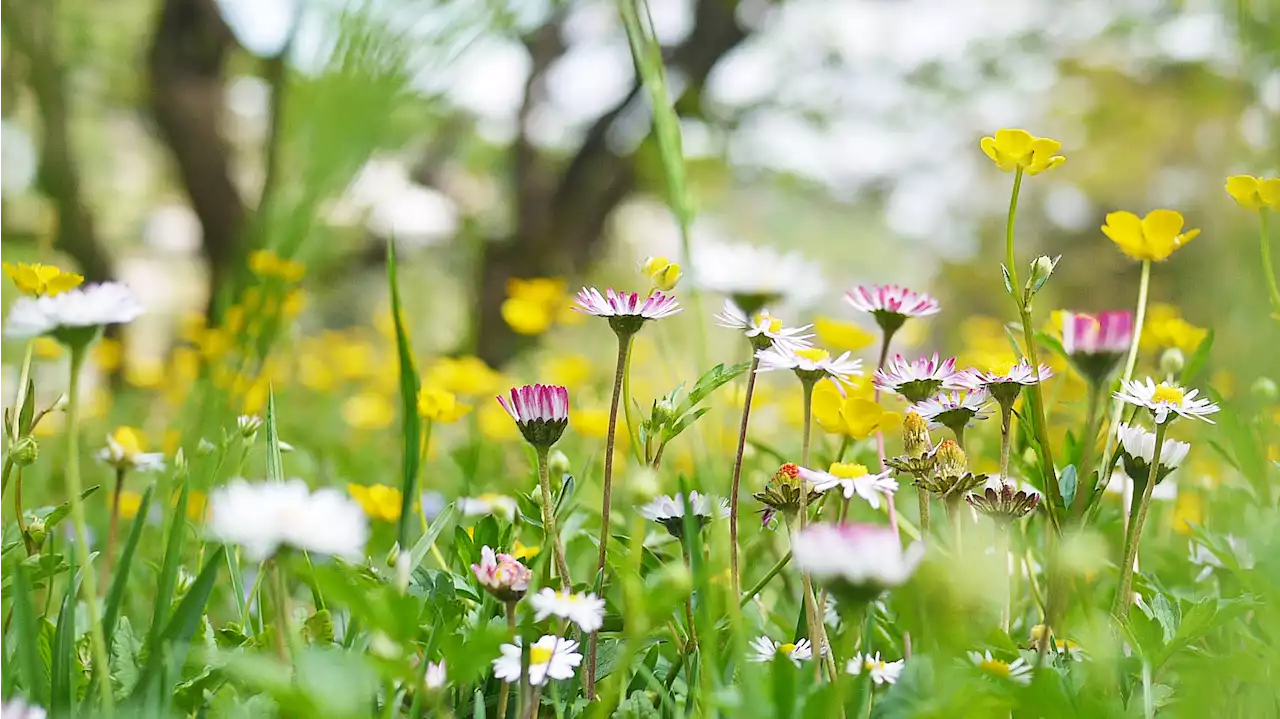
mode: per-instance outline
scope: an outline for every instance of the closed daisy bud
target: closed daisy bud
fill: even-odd
[[[500,600],[506,602],[516,601],[523,597],[528,590],[532,574],[531,570],[510,555],[496,552],[488,546],[483,546],[481,554],[481,562],[471,565],[472,571],[485,590]]]
[[[1032,296],[1040,290],[1052,274],[1061,256],[1053,258],[1046,256],[1037,257],[1030,265],[1030,275],[1025,288],[1028,296]]]
[[[515,421],[526,441],[535,447],[549,448],[559,440],[568,424],[568,390],[563,387],[537,384],[510,389],[509,397],[497,396],[498,402]]]
[[[820,494],[812,488],[812,483],[804,478],[799,467],[791,462],[781,466],[767,483],[763,491],[753,494],[754,498],[764,504],[770,509],[788,515],[795,514],[805,503],[804,493],[808,492],[808,502],[816,501]]]
[[[927,421],[919,414],[909,410],[904,417],[903,424],[903,438],[905,453],[912,458],[920,458],[932,449]]]
[[[1185,365],[1185,357],[1182,351],[1174,346],[1163,351],[1159,360],[1159,369],[1162,375],[1172,378],[1180,375]]]
[[[554,477],[560,477],[571,472],[571,463],[567,456],[560,450],[554,450],[548,454],[548,466],[550,474]]]
[[[21,467],[31,465],[38,459],[38,443],[30,436],[20,438],[12,447],[10,451],[10,458],[16,467]]]
[[[954,477],[963,475],[967,470],[967,456],[963,449],[955,442],[951,440],[945,440],[938,448],[935,454],[935,465],[937,473],[944,476]]]
[[[1270,377],[1262,376],[1257,379],[1251,386],[1251,394],[1261,402],[1268,404],[1274,403],[1280,395],[1280,387],[1278,387],[1276,381]]]

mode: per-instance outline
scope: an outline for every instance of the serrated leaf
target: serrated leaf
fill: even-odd
[[[127,617],[121,617],[112,636],[110,644],[110,674],[116,697],[126,696],[136,685],[141,673],[138,660],[138,656],[143,643],[137,638]]]
[[[717,389],[741,375],[751,368],[751,363],[740,363],[727,367],[723,364],[718,365],[709,370],[698,379],[685,401],[680,404],[677,414],[684,414],[697,405]]]

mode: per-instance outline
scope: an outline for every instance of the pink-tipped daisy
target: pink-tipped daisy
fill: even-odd
[[[1062,341],[1063,349],[1079,372],[1091,382],[1100,383],[1106,382],[1128,350],[1133,339],[1134,326],[1132,314],[1126,310],[1116,310],[1093,314],[1062,312]]]
[[[537,447],[550,447],[558,441],[567,426],[569,398],[567,388],[560,386],[535,384],[511,389],[508,398],[500,395],[496,398],[500,404],[516,422],[526,441]]]
[[[930,357],[925,357],[909,362],[900,354],[894,356],[881,368],[876,370],[873,380],[874,385],[880,390],[898,394],[913,403],[922,402],[936,395],[941,388],[956,375],[955,358],[949,358],[940,362],[939,354],[935,353]]]
[[[958,372],[944,384],[948,389],[985,390],[1002,405],[1011,405],[1021,392],[1022,387],[1034,385],[1050,378],[1054,374],[1051,368],[1044,364],[1034,367],[1024,359],[1002,371],[986,371],[975,369],[969,369]]]
[[[887,285],[860,285],[846,292],[845,296],[846,302],[859,311],[871,313],[884,332],[889,336],[898,330],[908,318],[933,315],[940,311],[940,304],[936,299],[926,293],[918,292],[902,286],[891,284]]]
[[[804,468],[799,469],[801,478],[813,484],[813,491],[824,492],[838,489],[847,501],[856,495],[864,500],[874,509],[880,509],[882,494],[891,495],[898,490],[898,481],[892,477],[892,470],[872,475],[863,464],[832,463],[826,472]]]
[[[791,349],[800,349],[810,346],[809,338],[813,337],[813,333],[805,333],[812,325],[793,328],[785,327],[781,320],[771,315],[768,309],[762,309],[751,318],[731,299],[726,299],[722,312],[714,316],[719,326],[732,329],[743,331],[756,349],[763,349],[773,346],[783,347]]]
[[[1170,420],[1170,413],[1189,419],[1199,419],[1213,424],[1207,415],[1218,412],[1221,408],[1209,400],[1202,398],[1197,398],[1198,390],[1186,390],[1176,385],[1164,382],[1157,385],[1149,376],[1145,381],[1133,380],[1122,382],[1121,391],[1114,393],[1114,397],[1126,403],[1148,409],[1152,414],[1157,424],[1163,424]]]
[[[615,332],[628,335],[636,333],[646,320],[657,320],[673,315],[681,311],[679,304],[673,296],[656,291],[646,296],[633,292],[618,292],[611,288],[603,294],[596,288],[583,287],[575,298],[575,310],[584,313],[607,318]]]
[[[984,389],[974,391],[956,391],[946,392],[913,405],[912,410],[928,421],[931,429],[947,427],[958,435],[975,420],[985,420],[989,414],[988,407],[990,396]]]
[[[861,375],[861,360],[851,358],[851,352],[845,352],[834,358],[826,350],[810,347],[795,349],[775,346],[767,349],[757,350],[756,357],[759,361],[758,373],[777,370],[793,370],[804,380],[816,381],[826,377],[838,383],[849,383],[850,376]]]

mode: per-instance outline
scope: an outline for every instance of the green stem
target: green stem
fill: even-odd
[[[1268,222],[1268,212],[1267,208],[1261,208],[1259,212],[1260,228],[1260,248],[1264,274],[1267,284],[1273,312],[1280,317],[1280,291],[1272,264]]]
[[[275,649],[279,660],[287,665],[290,661],[288,644],[291,640],[290,631],[289,602],[282,569],[280,565],[279,556],[271,560],[270,572],[277,616],[277,625],[275,629]]]
[[[14,507],[17,526],[28,556],[35,554],[35,546],[29,535],[27,526],[24,515],[22,493],[23,467],[18,467],[15,482]]]
[[[510,688],[510,682],[503,681],[500,687],[496,715],[497,719],[506,719]],[[516,622],[516,601],[508,601],[504,604],[508,628],[511,637],[515,637],[517,629]]]
[[[637,462],[642,465],[647,465],[645,454],[647,448],[640,443],[637,429],[632,414],[632,395],[630,389],[630,369],[632,357],[629,348],[631,337],[627,337],[628,352],[622,374],[622,395],[624,399],[622,406],[629,442]]]
[[[918,487],[916,489],[917,493],[920,519],[920,533],[922,540],[927,536],[930,526],[930,496],[928,492],[922,488]]]
[[[119,504],[126,474],[124,465],[116,468],[115,484],[110,506],[108,531],[106,545],[106,555],[104,561],[102,579],[105,584],[109,582],[113,565],[119,518]],[[196,566],[202,566],[201,562]]]
[[[552,546],[557,573],[559,574],[563,591],[567,593],[571,590],[571,579],[568,568],[563,541],[558,532],[555,514],[555,503],[549,479],[548,447],[536,447],[539,481],[542,503],[542,518],[544,526],[544,543]]]
[[[755,356],[753,348],[751,368],[748,373],[744,404],[736,452],[733,467],[730,496],[730,531],[731,579],[734,596],[738,596],[741,590],[738,552],[740,488],[741,472],[755,382],[759,361]]]
[[[88,607],[94,673],[98,675],[97,684],[99,688],[103,714],[108,717],[114,716],[114,700],[109,674],[109,662],[98,598],[96,573],[90,569],[90,552],[86,517],[82,499],[82,487],[79,462],[78,420],[80,399],[79,377],[87,354],[88,344],[71,348],[70,375],[66,416],[67,437],[66,441],[68,458],[65,474],[73,523],[76,535],[76,544],[79,566],[83,567],[82,578],[82,595]]]
[[[1015,224],[1017,208],[1023,176],[1023,169],[1019,167],[1016,171],[1011,196],[1010,204],[1006,222],[1006,236],[1005,241],[1006,259],[1005,266],[1009,276],[1012,294],[1020,309],[1023,305],[1020,292],[1021,285],[1018,278],[1016,261],[1014,249]]]
[[[744,607],[777,575],[785,568],[792,558],[792,554],[789,549],[779,561],[775,563],[765,575],[742,596],[739,603],[740,607]]]
[[[1099,410],[1101,403],[1102,388],[1100,384],[1090,382],[1087,404],[1085,429],[1082,441],[1080,460],[1077,466],[1077,483],[1072,510],[1077,517],[1083,517],[1087,501],[1096,486],[1091,470],[1092,454],[1097,440],[1099,416]]]
[[[1151,261],[1143,261],[1142,265],[1132,338],[1121,380],[1125,382],[1131,380],[1135,368],[1148,300],[1151,268]],[[1111,457],[1117,438],[1115,430],[1123,412],[1124,403],[1118,400],[1114,400],[1108,423],[1106,427],[1107,439],[1104,448],[1103,458]],[[1114,460],[1106,469],[1105,480],[1100,484],[1104,487],[1111,477],[1114,467]]]
[[[803,432],[801,462],[801,466],[808,468],[809,464],[812,426],[812,398],[816,380],[801,378],[803,391]],[[804,525],[804,515],[808,511],[807,492],[802,492],[804,497],[803,504],[804,512],[802,512],[801,529]]]
[[[816,614],[816,600],[813,595],[811,579],[808,572],[801,571],[802,589],[802,602],[808,637],[811,643],[814,654],[819,655],[822,651],[824,645],[820,643],[820,636],[818,632]],[[795,531],[791,517],[787,514],[786,521],[790,543],[794,546]],[[822,660],[815,655],[814,669],[815,679],[820,680],[822,671]],[[799,516],[799,528],[803,531],[805,511],[800,511]]]
[[[1120,583],[1112,613],[1118,618],[1122,618],[1128,610],[1131,600],[1134,569],[1134,561],[1137,555],[1144,523],[1149,510],[1153,490],[1158,481],[1161,456],[1164,441],[1168,426],[1168,421],[1156,425],[1153,457],[1148,470],[1148,477],[1143,488],[1137,514],[1132,519],[1122,562]]]
[[[890,526],[895,538],[899,538],[899,525],[895,501],[895,494],[891,492],[884,492]],[[883,430],[878,429],[875,434],[880,472],[887,470],[885,440]],[[877,364],[877,370],[883,368],[887,358],[894,332],[885,330],[883,334],[882,343]],[[881,393],[878,387],[874,391],[874,402],[878,405],[880,401]],[[848,438],[841,444],[840,458],[836,461],[842,461]],[[849,503],[846,499],[845,506],[846,511]],[[840,521],[844,521],[843,514]]]
[[[18,381],[17,392],[11,418],[11,442],[16,443],[21,437],[19,422],[25,402],[27,401],[26,392],[33,360],[33,353],[35,343],[33,339],[27,343]]]
[[[963,543],[962,508],[960,505],[962,500],[958,497],[948,496],[945,501],[945,505],[946,513],[951,524],[953,535],[953,544],[954,558],[958,559],[962,553]]]
[[[1007,635],[1010,630],[1011,622],[1012,592],[1012,576],[1015,568],[1010,565],[1010,556],[1009,552],[1010,540],[1010,525],[1005,522],[995,522],[994,527],[995,535],[995,544],[997,560],[1001,562],[1004,573],[1005,583],[1002,589],[1003,599],[1001,618],[1001,629]]]

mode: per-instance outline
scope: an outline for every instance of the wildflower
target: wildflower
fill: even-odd
[[[985,654],[974,651],[969,651],[968,655],[972,663],[981,670],[989,675],[1023,685],[1031,684],[1032,667],[1021,657],[1010,663],[994,658],[989,649]]]
[[[667,257],[648,257],[641,267],[641,272],[650,279],[653,289],[664,292],[669,292],[675,288],[681,278],[681,268],[679,264],[671,262]]]
[[[214,490],[210,498],[211,516],[208,530],[216,540],[240,545],[252,561],[265,561],[284,547],[357,560],[361,558],[368,535],[367,520],[359,505],[335,490],[326,488],[312,492],[302,480],[294,479],[284,482],[249,483],[242,479],[234,479],[228,485]]]
[[[541,553],[541,547],[525,545],[518,539],[513,542],[511,554],[516,560],[524,560],[533,558],[537,556]]]
[[[754,348],[759,350],[774,346],[781,348],[800,349],[810,346],[808,340],[813,334],[802,334],[812,326],[808,325],[795,328],[784,327],[781,320],[771,315],[767,309],[760,309],[752,319],[730,299],[726,299],[723,311],[715,316],[718,326],[744,331]]]
[[[20,697],[12,697],[11,699],[0,704],[0,714],[6,719],[44,719],[48,716],[46,710],[36,705],[30,704]]]
[[[510,497],[494,493],[485,493],[474,497],[462,498],[458,500],[458,509],[465,516],[472,516],[493,515],[509,520],[513,519],[518,507],[517,502]]]
[[[693,249],[692,261],[695,268],[694,279],[706,290],[719,293],[731,298],[744,314],[751,315],[770,304],[781,302],[790,306],[802,305],[822,293],[821,267],[794,253],[781,253],[773,249],[744,244],[701,243]]]
[[[918,473],[916,484],[925,490],[933,493],[944,499],[953,498],[957,500],[972,489],[986,481],[986,476],[973,474],[968,469],[968,458],[964,451],[954,440],[944,440],[930,453],[931,465],[927,473]]]
[[[305,265],[300,261],[282,258],[272,250],[257,250],[250,254],[248,261],[249,269],[256,275],[263,278],[276,278],[288,283],[295,283],[301,280],[305,274]]]
[[[536,447],[549,448],[559,440],[568,424],[568,411],[569,397],[566,387],[536,384],[511,389],[509,397],[497,396],[498,402],[515,421],[526,441]]]
[[[799,511],[803,506],[816,500],[820,495],[813,487],[810,481],[804,478],[799,467],[794,464],[788,463],[782,465],[765,485],[763,491],[753,494],[753,498],[765,505],[771,510],[789,515]]]
[[[4,328],[4,337],[12,339],[28,339],[50,334],[61,343],[73,346],[81,346],[91,341],[102,326],[130,322],[143,313],[143,308],[129,288],[121,283],[108,282],[70,289],[58,293],[35,297],[22,297],[12,304]]]
[[[861,375],[861,360],[850,358],[850,352],[845,352],[834,358],[825,350],[809,347],[798,349],[792,349],[776,346],[771,348],[758,350],[755,357],[759,360],[758,372],[778,370],[793,370],[802,380],[811,381],[827,378],[835,382],[848,384],[850,376]]]
[[[1076,662],[1083,661],[1085,657],[1084,652],[1076,642],[1068,639],[1060,639],[1047,630],[1044,624],[1038,624],[1031,627],[1029,640],[1031,648],[1038,651],[1041,643],[1047,640],[1046,649]]]
[[[814,320],[814,329],[820,342],[824,345],[842,351],[856,351],[871,346],[875,340],[875,336],[854,323],[825,317],[819,317]]]
[[[1181,214],[1173,210],[1159,209],[1151,211],[1142,220],[1130,212],[1113,212],[1106,215],[1106,224],[1102,228],[1103,233],[1114,242],[1124,254],[1135,260],[1160,262],[1166,260],[1173,252],[1199,235],[1200,230],[1194,229],[1182,232],[1185,220]]]
[[[1180,316],[1176,308],[1166,305],[1156,305],[1149,308],[1147,319],[1143,328],[1141,342],[1143,346],[1155,348],[1177,349],[1185,353],[1194,352],[1209,334],[1207,329],[1193,325]]]
[[[439,662],[428,662],[424,676],[424,686],[429,691],[439,690],[444,687],[447,682],[446,664],[443,660]]]
[[[580,354],[567,354],[553,357],[546,362],[543,374],[554,384],[571,388],[584,386],[591,379],[593,366],[589,358]]]
[[[1105,383],[1128,350],[1133,338],[1133,317],[1129,311],[1118,310],[1102,312],[1096,315],[1066,312],[1062,314],[1062,341],[1063,349],[1079,372],[1088,380],[1096,384]]]
[[[451,392],[434,387],[423,387],[419,392],[417,398],[417,409],[420,416],[433,422],[450,423],[456,421],[470,411],[471,406],[457,402],[456,396]]]
[[[1141,427],[1120,422],[1117,427],[1117,435],[1121,445],[1123,462],[1126,474],[1133,478],[1143,482],[1148,481],[1150,474],[1150,465],[1154,458],[1156,434]],[[1190,444],[1173,439],[1165,439],[1160,456],[1160,468],[1156,475],[1157,484],[1179,467],[1190,451]]]
[[[499,390],[503,382],[501,374],[489,367],[483,360],[473,356],[464,356],[455,358],[441,358],[430,367],[424,379],[424,385],[435,387],[463,396],[479,396],[493,394]]]
[[[882,406],[869,398],[855,396],[853,391],[842,397],[839,390],[833,384],[823,383],[815,388],[813,399],[813,416],[817,423],[827,432],[841,435],[855,440],[866,439],[877,432],[886,430],[899,422],[899,413],[884,410]]]
[[[471,569],[483,588],[500,600],[506,602],[516,601],[523,597],[528,590],[532,574],[531,570],[518,561],[516,557],[503,553],[496,553],[487,545],[482,547],[480,563],[471,565]]]
[[[931,357],[922,357],[909,363],[898,353],[874,373],[873,382],[878,389],[900,395],[913,403],[923,402],[935,396],[942,387],[956,375],[954,357],[940,362],[938,353],[934,353]]]
[[[1280,178],[1261,178],[1248,175],[1235,175],[1227,178],[1225,188],[1229,195],[1242,207],[1249,210],[1258,211],[1267,208],[1274,210],[1280,210]]]
[[[673,496],[663,495],[640,507],[639,511],[645,518],[663,525],[673,537],[681,538],[683,534],[685,510],[685,502],[682,492]],[[695,490],[690,493],[688,503],[695,527],[699,529],[711,520],[713,516],[724,518],[730,514],[727,499],[717,502]]]
[[[940,303],[927,293],[919,293],[903,286],[891,285],[866,285],[858,286],[846,292],[845,297],[846,302],[858,310],[872,314],[878,324],[886,335],[892,335],[903,325],[908,318],[930,316],[940,311]]]
[[[1152,414],[1157,424],[1163,424],[1168,421],[1170,412],[1187,419],[1199,419],[1213,424],[1206,416],[1218,412],[1220,408],[1208,399],[1197,398],[1198,390],[1192,389],[1188,391],[1176,385],[1165,382],[1156,385],[1150,377],[1144,381],[1137,380],[1123,381],[1121,390],[1112,395],[1123,402],[1148,409]]]
[[[346,486],[351,496],[371,518],[391,522],[398,521],[402,510],[402,492],[398,489],[384,484],[364,485],[350,483]]]
[[[800,467],[800,473],[805,479],[813,484],[814,491],[823,492],[838,488],[845,499],[850,500],[856,495],[861,497],[874,509],[879,509],[881,501],[881,494],[892,494],[898,490],[898,482],[890,477],[891,472],[887,471],[876,474],[870,474],[867,468],[860,464],[835,462],[831,464],[827,473]]]
[[[967,392],[953,391],[944,393],[913,405],[912,410],[928,421],[931,429],[946,427],[959,434],[975,420],[985,420],[989,414],[987,407],[991,395],[983,389]]]
[[[528,679],[531,685],[540,686],[546,683],[548,679],[565,680],[573,677],[575,668],[581,664],[583,656],[577,651],[579,642],[552,635],[544,635],[530,647],[529,656]],[[509,683],[520,682],[522,661],[521,637],[517,636],[513,644],[503,644],[500,648],[501,656],[493,661],[494,677]]]
[[[143,439],[140,432],[132,427],[120,426],[106,437],[107,446],[97,452],[97,457],[100,461],[122,470],[127,469],[143,472],[161,471],[165,468],[164,453],[143,453]]]
[[[995,131],[994,137],[983,137],[980,143],[981,149],[1004,172],[1022,171],[1029,175],[1035,175],[1058,166],[1065,162],[1065,156],[1056,154],[1061,146],[1060,142],[1047,138],[1036,137],[1022,129],[1003,129]]]
[[[262,418],[256,415],[250,415],[246,414],[237,416],[237,430],[242,437],[251,442],[256,436],[263,423]]]
[[[611,328],[621,335],[631,335],[638,331],[645,321],[661,319],[682,311],[674,297],[655,291],[643,300],[638,293],[618,292],[609,288],[603,296],[598,289],[583,287],[575,299],[575,309],[580,312],[608,318]]]
[[[896,683],[905,665],[905,660],[887,662],[882,659],[880,652],[865,655],[859,652],[854,654],[846,666],[846,673],[855,676],[861,675],[863,671],[867,672],[874,683],[878,685]]]
[[[1047,365],[1041,364],[1033,368],[1028,360],[1024,359],[1000,371],[987,371],[972,369],[959,372],[947,382],[949,387],[974,391],[986,391],[1002,406],[1011,406],[1020,394],[1023,387],[1037,384],[1053,376],[1053,370]]]
[[[794,643],[782,643],[774,641],[767,636],[760,636],[750,644],[754,652],[747,658],[754,662],[769,662],[779,656],[787,658],[797,665],[812,658],[813,653],[811,642],[807,639],[801,639]]]
[[[535,613],[535,621],[541,621],[551,616],[567,619],[578,625],[586,633],[594,632],[602,626],[605,607],[605,601],[594,594],[588,593],[582,594],[555,590],[545,587],[532,597],[530,601]]]
[[[75,273],[66,272],[52,265],[20,263],[16,265],[6,262],[0,263],[5,273],[14,283],[21,294],[33,297],[53,296],[77,287],[83,282],[84,277]]]
[[[819,523],[807,527],[794,535],[792,544],[793,558],[798,569],[811,574],[816,581],[824,583],[837,595],[854,602],[870,601],[883,592],[905,583],[914,571],[923,555],[923,545],[916,543],[904,551],[895,533],[887,526],[860,524],[826,524]]]
[[[1010,523],[1027,515],[1035,509],[1040,499],[1040,495],[1033,491],[1019,490],[1013,483],[1001,481],[998,488],[987,487],[981,494],[967,494],[965,500],[976,510],[1001,523]]]
[[[927,421],[917,413],[913,411],[908,411],[903,420],[903,436],[904,448],[908,456],[912,458],[920,458],[930,453],[933,447],[930,439]]]

